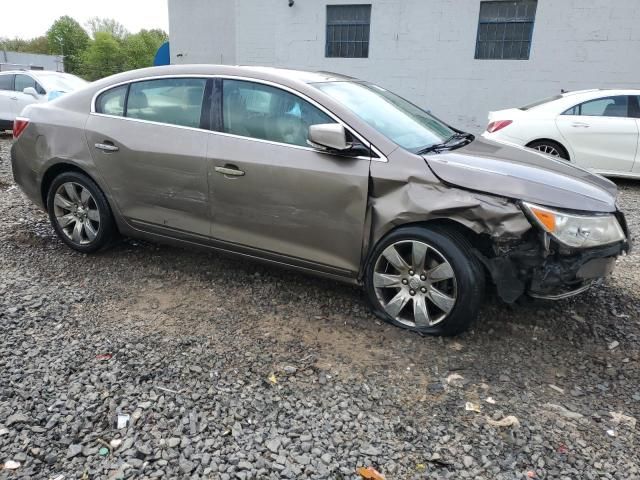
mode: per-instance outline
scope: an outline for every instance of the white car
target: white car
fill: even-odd
[[[640,90],[585,90],[561,94],[523,107],[491,112],[484,137],[512,144],[534,148],[550,155],[560,157],[602,175],[616,177],[640,178]]]
[[[0,72],[0,131],[12,129],[14,119],[18,116],[27,105],[51,100],[61,95],[81,88],[89,83],[84,80],[71,74],[40,70],[30,70],[28,71],[10,71]]]

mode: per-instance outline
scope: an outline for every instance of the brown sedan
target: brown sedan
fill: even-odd
[[[46,209],[58,236],[73,249],[90,254],[106,247],[119,234],[188,246],[218,249],[365,286],[374,313],[393,324],[426,333],[452,335],[465,329],[476,316],[489,281],[506,302],[513,302],[523,295],[554,299],[577,294],[611,271],[618,256],[630,247],[623,214],[616,209],[616,185],[568,163],[529,150],[481,139],[457,130],[380,86],[340,75],[265,68],[195,65],[143,69],[110,77],[47,104],[28,106],[14,124],[13,170],[16,181],[32,200]]]

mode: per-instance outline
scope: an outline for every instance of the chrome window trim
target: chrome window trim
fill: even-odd
[[[271,81],[234,75],[178,74],[168,74],[137,78],[112,84],[97,91],[92,97],[90,111],[90,115],[100,116],[172,127],[207,132],[213,134],[283,146],[317,152],[336,156],[336,154],[309,147],[301,146],[261,139],[194,127],[182,126],[168,123],[144,120],[121,116],[98,113],[95,108],[97,97],[108,90],[133,83],[154,80],[176,78],[205,78],[237,80],[258,83],[281,89],[293,94],[310,103],[341,125],[362,143],[367,146],[376,154],[378,158],[358,156],[349,158],[363,159],[381,162],[389,161],[384,154],[371,143],[336,115],[318,102],[304,94],[292,88]]]

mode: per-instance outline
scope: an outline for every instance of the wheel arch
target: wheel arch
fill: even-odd
[[[58,175],[68,172],[75,172],[83,174],[93,181],[100,189],[107,199],[113,212],[112,205],[107,193],[94,176],[92,175],[86,170],[75,164],[67,162],[59,162],[49,166],[43,175],[40,188],[40,192],[42,201],[46,212],[47,208],[47,198],[50,186]]]
[[[366,267],[377,245],[389,235],[400,229],[414,227],[429,229],[429,228],[442,229],[449,231],[455,235],[459,235],[465,238],[469,243],[472,246],[482,253],[487,254],[493,244],[488,234],[480,233],[475,231],[467,225],[455,219],[444,217],[436,218],[404,223],[395,226],[389,229],[370,243],[367,253],[363,258],[363,262],[359,276],[361,280],[364,278]]]

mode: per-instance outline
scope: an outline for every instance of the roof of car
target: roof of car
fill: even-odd
[[[9,74],[31,74],[37,76],[40,74],[44,74],[48,75],[50,74],[71,75],[65,72],[59,72],[51,70],[31,70],[25,69],[23,70],[12,70],[0,71],[0,75]]]
[[[333,72],[323,71],[314,72],[301,70],[277,68],[275,67],[248,66],[237,66],[237,68],[244,72],[248,72],[265,73],[276,76],[280,76],[284,78],[295,79],[307,83],[314,83],[332,81],[338,81],[357,80],[353,77]]]
[[[640,89],[635,89],[630,88],[626,89],[590,89],[571,91],[561,93],[563,97],[568,97],[582,95],[589,95],[594,94],[598,96],[603,95],[603,96],[612,95],[636,95],[640,94]]]
[[[0,74],[4,75],[7,74],[20,74],[31,73],[31,70],[7,70],[5,71],[1,71]]]
[[[331,81],[342,81],[357,80],[352,77],[330,72],[313,72],[298,70],[259,66],[237,66],[206,64],[186,64],[184,65],[171,65],[145,68],[121,73],[95,82],[103,86],[134,80],[140,78],[147,78],[157,76],[186,75],[216,75],[248,77],[285,83],[303,83],[307,84]]]

